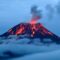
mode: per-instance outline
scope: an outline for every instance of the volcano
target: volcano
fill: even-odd
[[[32,24],[28,23],[21,23],[19,24],[14,27],[10,29],[5,33],[0,36],[2,37],[6,37],[6,38],[10,36],[11,35],[15,35],[19,36],[23,35],[21,36],[26,35],[26,37],[33,40],[33,39],[38,38],[39,38],[42,43],[44,40],[45,39],[51,39],[52,41],[53,42],[60,43],[60,38],[58,36],[51,32],[47,29],[44,27],[43,26],[41,23],[36,23]]]
[[[25,37],[29,38],[31,40],[32,38],[32,40],[36,38],[39,38],[41,42],[44,42],[44,39],[51,39],[52,42],[60,43],[60,37],[59,37],[53,33],[51,32],[47,29],[40,23],[38,23],[36,22],[42,18],[40,10],[39,9],[38,11],[36,6],[33,6],[31,10],[32,16],[32,17],[30,21],[31,22],[25,23],[21,23],[8,30],[8,31],[0,36],[0,37],[4,37],[8,38],[10,35],[14,35],[21,36],[25,35]]]

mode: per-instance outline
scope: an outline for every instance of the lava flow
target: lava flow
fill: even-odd
[[[42,42],[44,38],[45,39],[51,39],[53,41],[60,43],[60,38],[56,35],[48,30],[44,27],[43,26],[41,23],[36,23],[32,24],[28,23],[21,23],[19,24],[14,27],[10,29],[5,33],[0,36],[3,37],[7,37],[11,35],[17,35],[18,36],[25,35],[31,39],[31,38],[35,38],[33,39],[37,38],[41,39]]]

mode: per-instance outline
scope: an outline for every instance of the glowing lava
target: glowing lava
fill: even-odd
[[[33,18],[32,18],[30,22],[28,23],[32,24],[36,24],[37,22],[40,18],[41,17],[37,16]]]
[[[45,28],[43,26],[41,23],[37,23],[37,22],[40,18],[40,16],[35,16],[37,17],[33,17],[29,23],[21,23],[18,25],[14,27],[9,30],[8,31],[8,32],[3,35],[21,35],[26,34],[31,37],[37,36],[37,34],[40,35],[44,36],[48,36],[48,35],[52,36],[53,34]]]

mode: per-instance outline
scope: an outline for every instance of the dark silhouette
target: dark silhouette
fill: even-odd
[[[39,23],[34,24],[26,23],[21,23],[17,25],[9,30],[5,33],[0,36],[2,37],[6,37],[7,38],[11,35],[15,35],[19,36],[23,35],[21,36],[26,35],[24,36],[32,40],[36,38],[39,38],[41,42],[45,43],[44,42],[44,39],[51,39],[52,42],[60,43],[60,37],[59,37],[45,28],[46,27],[41,26],[43,25]]]

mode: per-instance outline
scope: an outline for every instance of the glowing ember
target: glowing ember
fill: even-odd
[[[21,34],[24,32],[24,27],[22,27],[16,31],[16,35]]]
[[[40,18],[41,17],[37,16],[34,18],[33,17],[29,23],[32,24],[36,24],[37,22]]]

